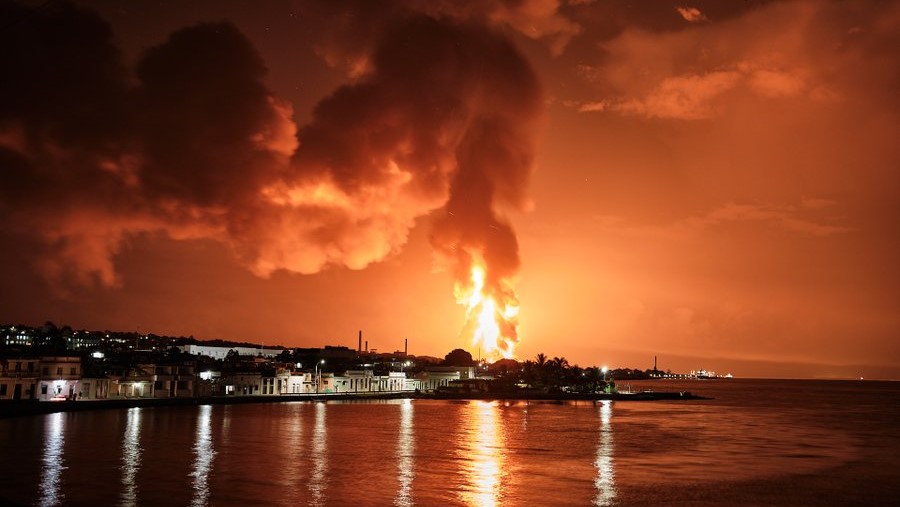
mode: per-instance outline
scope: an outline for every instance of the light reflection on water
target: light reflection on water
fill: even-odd
[[[62,473],[65,468],[63,455],[65,431],[65,413],[55,413],[47,416],[44,434],[43,463],[41,477],[39,483],[40,499],[38,503],[42,506],[60,505],[64,497],[60,490]]]
[[[466,404],[462,437],[466,441],[460,444],[461,457],[468,465],[464,472],[466,484],[460,496],[465,503],[482,507],[494,507],[502,498],[502,472],[504,465],[504,456],[501,450],[504,446],[503,436],[498,426],[498,408],[496,402],[474,401]]]
[[[599,408],[600,424],[600,437],[598,443],[595,464],[597,471],[595,483],[597,494],[594,500],[594,504],[603,507],[613,505],[616,496],[615,481],[615,472],[613,460],[613,431],[610,422],[612,414],[612,402],[608,400],[603,400]]]
[[[0,448],[9,459],[0,460],[0,476],[7,481],[0,491],[0,505],[162,505],[170,502],[199,505],[507,505],[715,505],[890,505],[897,497],[895,465],[900,446],[896,423],[900,418],[900,386],[840,383],[735,381],[692,385],[696,391],[703,387],[716,399],[687,402],[540,403],[452,402],[430,400],[244,405],[115,410],[0,419]],[[790,497],[773,496],[771,482]]]
[[[192,472],[194,493],[191,505],[197,507],[208,505],[210,492],[208,482],[214,459],[216,454],[213,446],[211,426],[212,405],[202,405],[198,410],[197,428],[193,450],[195,459],[193,465]]]
[[[324,505],[326,501],[327,476],[328,470],[326,413],[327,409],[327,404],[319,402],[315,404],[315,421],[313,430],[311,451],[312,469],[308,487],[311,494],[310,504],[315,506]]]
[[[399,488],[393,503],[399,507],[408,507],[414,505],[411,489],[415,474],[415,462],[414,455],[415,449],[412,399],[401,400],[396,454]]]
[[[306,448],[303,436],[303,405],[297,404],[292,404],[292,413],[294,417],[287,423],[288,429],[284,444],[289,452],[289,463],[285,464],[282,469],[285,475],[284,482],[292,487],[302,484],[303,472],[306,468],[302,465]]]
[[[141,408],[136,407],[128,409],[122,445],[122,483],[123,487],[119,505],[128,506],[136,505],[138,500],[138,491],[135,479],[140,466],[141,454],[140,440],[141,420]]]

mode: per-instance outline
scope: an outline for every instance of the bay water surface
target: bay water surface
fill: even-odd
[[[754,380],[735,379],[702,381],[631,381],[633,390],[688,390],[712,400],[641,402],[564,402],[407,400],[303,402],[102,410],[0,419],[0,505],[299,505],[496,506],[563,505],[632,506],[793,505],[898,505],[900,495],[900,383],[860,381]]]

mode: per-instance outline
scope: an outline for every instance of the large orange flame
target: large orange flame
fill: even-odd
[[[494,284],[488,284],[487,267],[483,261],[476,259],[472,262],[470,279],[466,282],[457,282],[455,289],[456,302],[466,307],[466,322],[463,333],[471,335],[473,346],[478,346],[483,356],[489,360],[514,357],[514,348],[517,342],[517,333],[519,306],[510,280],[501,280]]]

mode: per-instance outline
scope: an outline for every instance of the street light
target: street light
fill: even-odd
[[[603,374],[603,381],[606,382],[606,376],[608,369],[609,368],[605,365],[604,365],[601,370]]]
[[[319,392],[320,377],[318,372],[319,364],[324,364],[326,360],[322,359],[315,365],[316,390],[317,395]]]

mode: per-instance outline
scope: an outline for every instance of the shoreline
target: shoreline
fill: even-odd
[[[329,393],[262,396],[220,396],[181,398],[140,398],[45,402],[34,400],[4,401],[0,403],[0,418],[67,412],[112,409],[194,406],[205,405],[229,405],[233,404],[337,401],[411,399],[449,400],[457,401],[474,400],[529,401],[555,402],[576,401],[656,401],[683,400],[707,400],[711,398],[693,395],[688,392],[647,392],[606,394],[528,393],[420,393],[406,391],[401,392],[351,393]]]

